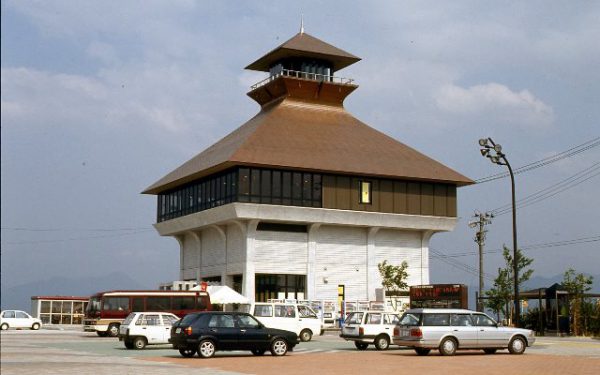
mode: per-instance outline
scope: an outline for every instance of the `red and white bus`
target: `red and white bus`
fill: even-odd
[[[191,312],[206,311],[211,310],[211,304],[208,292],[204,291],[109,291],[98,293],[90,297],[85,313],[84,324],[84,332],[95,332],[102,337],[106,336],[117,337],[121,323],[131,312],[156,311],[169,312],[181,317]]]

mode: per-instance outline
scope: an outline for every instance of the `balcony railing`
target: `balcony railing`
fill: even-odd
[[[354,79],[348,78],[338,77],[327,75],[284,69],[281,70],[281,71],[266,78],[251,86],[251,91],[262,86],[281,76],[291,77],[295,78],[328,82],[340,84],[349,85],[354,84]]]

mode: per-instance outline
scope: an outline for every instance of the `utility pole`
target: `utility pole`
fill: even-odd
[[[484,285],[483,276],[483,250],[485,243],[485,239],[487,231],[484,226],[491,223],[491,218],[493,218],[493,214],[487,213],[482,213],[478,211],[475,211],[473,218],[477,219],[468,223],[469,227],[474,228],[478,227],[478,230],[475,235],[474,240],[478,245],[479,249],[479,288],[477,304],[477,311],[483,312],[484,308],[483,299],[482,300],[483,294]]]

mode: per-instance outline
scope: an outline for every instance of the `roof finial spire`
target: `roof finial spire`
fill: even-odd
[[[301,19],[300,34],[304,34],[304,27],[303,14],[301,14]]]

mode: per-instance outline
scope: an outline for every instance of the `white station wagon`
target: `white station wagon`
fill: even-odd
[[[172,325],[180,319],[174,314],[162,312],[131,312],[119,327],[119,341],[123,341],[126,349],[143,349],[146,345],[161,344],[169,344],[170,333]]]
[[[369,344],[374,344],[377,350],[385,350],[389,347],[394,329],[395,325],[399,320],[397,313],[377,311],[367,311],[365,312],[354,312],[349,314],[344,323],[340,337],[348,341],[354,341],[355,345],[358,350],[366,350]]]
[[[456,350],[467,349],[481,349],[487,354],[493,354],[499,349],[508,349],[511,354],[522,354],[527,346],[531,346],[535,341],[535,334],[532,330],[507,327],[501,326],[484,313],[461,309],[412,309],[405,312],[394,330],[394,343],[398,345],[412,347],[418,355],[426,355],[433,349],[438,349],[441,355],[454,355]]]

